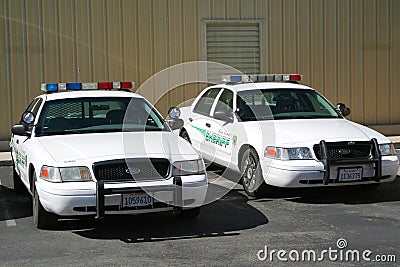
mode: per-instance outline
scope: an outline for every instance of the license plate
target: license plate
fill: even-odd
[[[132,208],[133,207],[140,207],[151,206],[154,204],[154,200],[153,197],[143,192],[138,192],[140,193],[135,193],[123,194],[122,197],[122,207]]]
[[[339,181],[345,181],[343,182],[352,181],[358,181],[362,179],[362,168],[347,168],[345,169],[339,169]]]

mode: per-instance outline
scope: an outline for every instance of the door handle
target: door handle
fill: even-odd
[[[204,124],[209,128],[212,126],[208,123]]]

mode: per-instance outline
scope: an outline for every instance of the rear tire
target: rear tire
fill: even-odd
[[[259,159],[256,151],[252,148],[245,150],[241,162],[241,179],[243,187],[245,191],[248,196],[253,197],[259,198],[265,196],[267,192],[268,187],[264,180],[261,167],[259,163]]]
[[[38,193],[34,185],[33,188],[33,216],[34,226],[39,229],[50,229],[56,225],[58,221],[58,216],[45,210],[40,201]],[[34,170],[32,179],[36,179],[36,175]]]

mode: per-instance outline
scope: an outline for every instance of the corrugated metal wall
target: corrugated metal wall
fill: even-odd
[[[183,62],[205,59],[204,20],[247,20],[258,19],[262,21],[262,54],[261,67],[263,72],[297,72],[304,75],[304,82],[316,88],[327,96],[334,103],[341,101],[347,103],[352,109],[352,119],[367,124],[400,124],[400,1],[396,0],[180,0],[125,0],[117,1],[94,0],[0,0],[0,43],[1,62],[0,73],[0,141],[8,140],[10,133],[10,126],[18,121],[21,113],[29,101],[38,93],[41,82],[67,81],[134,80],[138,86],[155,73],[169,66]],[[195,95],[202,87],[198,85],[176,89],[158,105],[162,109]]]

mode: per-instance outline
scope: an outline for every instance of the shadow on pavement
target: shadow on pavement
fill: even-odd
[[[279,188],[273,188],[267,197],[253,201],[258,202],[271,201],[271,199],[285,199],[285,200],[299,203],[312,204],[331,204],[340,203],[352,205],[400,201],[400,177],[398,176],[392,183],[382,183],[379,187],[375,188],[363,185],[357,186],[329,187],[323,188],[324,187],[314,188],[293,188],[289,189]]]
[[[93,225],[94,220],[70,222],[66,221],[64,227],[73,229],[77,227],[83,230],[73,230],[74,233],[86,238],[111,240],[109,239],[118,239],[127,243],[150,242],[157,242],[169,240],[196,239],[196,238],[230,236],[240,235],[237,231],[254,228],[268,223],[268,219],[258,210],[247,204],[247,198],[242,195],[235,192],[230,192],[223,198],[213,203],[203,207],[198,218],[194,219],[182,219],[174,217],[172,213],[153,214],[124,216],[110,216],[101,221],[95,222],[95,228]],[[85,225],[93,227],[90,229],[82,229]]]
[[[283,199],[294,202],[308,204],[330,204],[341,203],[350,205],[400,201],[400,176],[397,176],[393,182],[383,183],[377,188],[367,185],[326,187],[302,188],[288,188],[270,187],[266,193],[264,198],[252,199],[253,202],[270,202],[276,199]],[[210,165],[208,169],[209,173],[220,175],[233,182],[239,182],[239,174],[228,169],[225,169],[220,166]],[[233,189],[245,195],[243,190]]]
[[[17,194],[14,190],[3,185],[0,185],[0,221],[15,219],[28,217],[32,216],[32,204],[31,197],[28,192]]]

